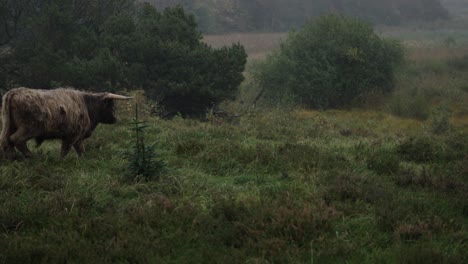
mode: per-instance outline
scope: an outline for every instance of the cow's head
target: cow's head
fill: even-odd
[[[98,94],[88,95],[86,98],[86,102],[91,119],[98,123],[110,124],[114,124],[117,120],[115,116],[114,100],[128,100],[133,98],[120,95],[109,93],[102,93]]]

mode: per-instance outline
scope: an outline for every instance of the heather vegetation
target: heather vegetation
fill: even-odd
[[[117,89],[134,96],[134,101],[117,102],[118,123],[111,126],[100,125],[86,143],[86,154],[81,158],[71,155],[59,159],[60,142],[48,141],[35,150],[32,158],[21,161],[0,160],[0,263],[379,263],[468,263],[468,64],[467,35],[411,30],[377,32],[365,22],[335,15],[321,18],[285,38],[276,50],[265,49],[266,59],[250,59],[244,72],[245,51],[241,43],[222,49],[216,43],[202,44],[193,18],[180,7],[159,11],[145,5],[132,18],[124,15],[97,16],[90,20],[75,20],[87,25],[101,24],[91,35],[100,44],[87,51],[96,54],[86,60],[68,50],[56,51],[72,62],[102,66],[106,62],[123,68],[107,68],[109,75],[94,72],[89,81],[107,85],[89,85],[89,89]],[[181,113],[168,120],[153,81],[160,80],[154,73],[169,76],[161,92],[174,91],[174,101],[167,106],[178,103],[176,93],[197,93],[189,98],[204,99],[212,87],[219,104],[203,109],[203,117],[187,118]],[[10,55],[21,55],[2,45],[0,67],[11,71],[0,71],[7,88],[21,84],[20,73],[35,63],[55,62],[49,55],[19,64]],[[305,91],[297,97],[273,91],[293,91],[298,84],[305,89],[318,83],[325,93],[346,94],[346,99],[333,104],[321,104],[332,100]],[[136,48],[127,36],[160,38],[159,31],[177,33],[179,29],[186,33],[170,35],[172,40],[149,41]],[[299,79],[294,74],[315,61],[329,63],[325,71],[320,63],[306,76],[316,80],[333,76],[322,83]],[[144,85],[131,85],[121,78],[134,77],[145,68]],[[148,63],[129,75],[121,70],[112,84],[115,69],[134,69],[128,65]],[[336,41],[326,34],[317,34],[323,27],[336,29]],[[256,40],[255,53],[264,45],[270,47],[270,39]],[[149,58],[130,55],[145,51],[160,52]],[[47,88],[70,83],[51,78]],[[262,87],[259,76],[271,76],[269,85]],[[277,61],[292,63],[278,71]],[[202,58],[207,65],[189,64]],[[316,60],[320,55],[340,60]],[[279,78],[290,78],[280,85],[274,82]],[[239,41],[249,48],[250,34],[246,40]],[[305,104],[306,97],[320,101]],[[384,35],[390,35],[399,41],[389,41]],[[164,63],[152,60],[156,58],[167,58]],[[202,86],[208,76],[210,86]],[[12,37],[6,46],[14,47]],[[162,45],[151,49],[154,42]]]
[[[451,130],[441,134],[432,134],[430,121],[423,122],[411,119],[402,119],[382,112],[366,111],[333,111],[319,112],[302,110],[286,111],[251,111],[235,122],[219,117],[211,122],[202,122],[181,118],[165,121],[143,112],[141,118],[150,122],[144,133],[147,144],[157,142],[156,151],[165,162],[164,173],[150,181],[137,177],[130,181],[125,158],[118,153],[132,148],[134,135],[128,128],[134,112],[131,106],[119,105],[120,124],[112,128],[101,126],[87,143],[88,147],[85,158],[79,159],[71,155],[64,160],[58,159],[58,143],[44,144],[33,159],[19,162],[2,161],[0,167],[0,219],[2,227],[0,260],[5,263],[43,262],[52,263],[67,261],[93,263],[115,262],[242,263],[252,261],[258,263],[274,262],[365,263],[387,262],[413,263],[417,262],[464,263],[467,259],[468,212],[466,116],[462,123],[456,115],[450,116]]]

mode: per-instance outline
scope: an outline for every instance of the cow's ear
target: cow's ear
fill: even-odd
[[[122,100],[128,100],[133,99],[133,97],[129,97],[121,95],[119,95],[111,93],[107,93],[104,97],[104,99]]]

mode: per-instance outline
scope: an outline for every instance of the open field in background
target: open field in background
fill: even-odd
[[[399,26],[376,26],[376,31],[382,36],[394,38],[402,40],[409,48],[427,48],[432,50],[422,50],[428,54],[435,48],[446,47],[448,39],[452,39],[449,44],[451,48],[455,48],[467,50],[468,42],[468,6],[465,0],[446,0],[443,3],[450,13],[452,17],[449,21],[437,21],[429,23],[421,22],[415,22],[411,25]],[[270,51],[277,47],[281,41],[287,38],[287,33],[280,32],[274,33],[234,33],[222,35],[208,35],[204,37],[205,42],[215,47],[220,47],[239,42],[245,46],[251,60],[264,58]]]
[[[449,11],[455,19],[463,19],[468,17],[468,3],[464,0],[443,0],[442,3]]]
[[[377,27],[376,30],[381,36],[402,40],[407,48],[416,53],[427,54],[428,59],[433,55],[438,56],[438,53],[443,53],[442,56],[434,57],[435,60],[447,55],[465,53],[468,49],[468,21],[466,21],[466,27],[459,29],[426,29],[394,27]],[[234,33],[222,35],[208,35],[204,36],[204,41],[210,45],[217,48],[239,42],[246,48],[250,60],[262,59],[270,52],[279,46],[280,42],[288,37],[288,33],[280,32],[275,33]],[[436,55],[432,51],[437,51]],[[448,49],[441,49],[441,47],[446,48]]]

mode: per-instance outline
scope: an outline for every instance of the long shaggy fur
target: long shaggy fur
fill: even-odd
[[[2,113],[2,121],[3,127],[0,137],[0,150],[6,152],[16,147],[26,156],[31,154],[25,142],[34,138],[39,146],[45,139],[62,139],[62,156],[65,156],[72,145],[80,156],[83,151],[82,140],[89,137],[99,123],[111,124],[115,122],[113,100],[129,99],[129,98],[117,95],[104,93],[100,94],[86,93],[72,89],[64,88],[52,90],[36,90],[22,87],[10,90],[3,96]]]
[[[2,115],[2,130],[0,136],[0,151],[4,152],[8,150],[9,145],[8,139],[11,134],[10,123],[10,118],[9,103],[11,95],[8,91],[4,96],[2,100],[2,107],[1,111]]]
[[[1,138],[4,141],[13,134],[15,129],[19,126],[27,130],[31,138],[41,137],[48,138],[68,138],[73,143],[82,135],[89,129],[90,121],[88,115],[88,111],[83,98],[83,92],[70,89],[42,90],[35,90],[24,88],[17,88],[9,91],[6,95],[5,101],[3,105],[5,120],[3,122],[6,129]]]

